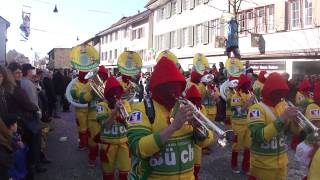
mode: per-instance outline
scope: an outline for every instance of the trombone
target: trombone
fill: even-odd
[[[229,142],[233,140],[235,136],[234,132],[231,130],[227,130],[225,131],[223,130],[214,123],[209,120],[192,102],[184,98],[180,97],[178,100],[181,104],[188,105],[190,105],[193,109],[193,115],[194,119],[202,126],[199,128],[198,127],[199,132],[203,135],[207,135],[206,134],[204,130],[209,131],[208,127],[209,127],[217,134],[218,138],[218,143],[223,147],[224,147],[228,144],[226,143]]]
[[[311,132],[315,137],[319,137],[319,128],[314,125],[301,111],[298,111],[297,122],[300,127],[306,132],[309,133],[311,130]],[[285,101],[288,106],[291,107],[297,107],[290,101]]]

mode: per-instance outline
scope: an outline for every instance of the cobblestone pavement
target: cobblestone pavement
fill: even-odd
[[[77,147],[78,143],[77,129],[75,121],[74,114],[70,112],[71,113],[60,113],[61,119],[54,119],[50,126],[55,129],[49,134],[48,146],[46,154],[53,160],[53,163],[47,166],[49,170],[45,173],[36,175],[36,180],[97,180],[101,179],[101,171],[99,163],[96,168],[89,168],[87,165],[87,151],[78,151]],[[211,148],[213,152],[209,155],[204,155],[203,157],[200,175],[200,180],[245,180],[246,176],[242,174],[232,174],[230,167],[230,158],[231,150],[230,146],[223,148],[219,147],[216,142]],[[296,180],[300,179],[302,173],[299,169],[298,163],[293,160],[293,151],[289,151],[289,167],[288,180]],[[58,140],[62,137],[67,137],[67,141],[63,142]],[[241,162],[240,158],[239,162]]]

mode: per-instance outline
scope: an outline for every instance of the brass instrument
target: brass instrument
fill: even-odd
[[[98,74],[97,71],[97,69],[94,70],[89,72],[88,72],[86,76],[85,77],[86,81],[87,79],[89,83],[91,88],[93,89],[96,94],[100,99],[104,99],[104,94],[105,84]]]
[[[220,94],[222,98],[226,101],[227,100],[227,96],[229,89],[229,88],[233,88],[233,89],[237,87],[239,82],[239,80],[235,80],[237,79],[233,80],[230,80],[232,81],[228,80],[224,82],[224,83],[220,85]]]
[[[254,102],[255,104],[259,103],[259,102],[255,94],[251,91],[249,91],[250,96],[253,96],[254,98]]]
[[[196,121],[201,125],[200,129],[198,129],[199,131],[202,135],[206,135],[204,130],[209,131],[208,127],[210,128],[217,134],[218,138],[218,143],[223,147],[224,147],[228,144],[226,143],[229,142],[233,140],[235,136],[233,131],[231,130],[227,130],[225,131],[223,130],[214,123],[209,120],[192,102],[182,97],[177,100],[182,104],[186,105],[190,105],[193,109],[193,116]]]
[[[125,107],[121,101],[122,100],[117,100],[117,104],[119,109],[119,111],[121,118],[125,120],[126,121],[129,117],[130,116],[128,112]]]
[[[297,122],[300,127],[307,133],[311,133],[315,136],[313,137],[319,137],[319,128],[314,125],[301,111],[298,111]],[[297,107],[290,101],[286,101],[287,105],[290,107]]]

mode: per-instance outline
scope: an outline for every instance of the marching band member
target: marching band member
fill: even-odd
[[[251,80],[247,75],[241,74],[239,80],[237,88],[237,92],[231,97],[231,108],[232,114],[231,118],[232,122],[232,130],[236,133],[236,137],[232,145],[231,167],[234,173],[240,173],[238,166],[238,157],[239,151],[243,148],[243,153],[242,170],[245,174],[249,172],[250,157],[250,153],[249,149],[250,145],[250,132],[247,126],[248,122],[247,121],[247,114],[249,106],[253,105],[254,97],[250,96],[249,92],[251,89]]]
[[[261,71],[260,72],[258,76],[258,79],[254,82],[253,87],[253,91],[257,99],[260,100],[261,98],[261,92],[263,88],[263,86],[266,80],[265,74],[266,76],[267,72],[263,70]]]
[[[300,83],[299,88],[299,89],[296,95],[295,99],[295,103],[297,107],[298,107],[300,111],[304,113],[306,109],[307,106],[313,101],[311,97],[311,91],[310,93],[311,87],[311,85],[309,80],[307,79],[305,79]],[[292,149],[295,150],[297,145],[300,143],[300,138],[299,134],[297,135],[293,135],[290,146],[291,146]]]
[[[300,161],[302,170],[308,170],[309,168],[309,173],[305,172],[305,176],[306,175],[308,174],[309,175],[303,179],[320,179],[319,167],[320,165],[320,150],[319,152],[320,141],[319,137],[315,137],[314,134],[310,133],[311,134],[307,134],[306,139],[297,146],[296,153],[296,158]],[[316,127],[320,128],[320,82],[316,82],[314,85],[314,102],[308,105],[306,109],[305,114],[306,118],[312,122]]]
[[[88,129],[88,119],[87,121],[88,113],[88,108],[83,108],[75,107],[75,110],[76,118],[79,130],[79,140],[80,138],[79,144],[79,148],[80,150],[84,150],[88,145],[89,134]],[[89,85],[88,80],[84,79],[87,73],[88,72],[80,71],[78,73],[78,79],[74,84],[74,85],[71,90],[71,94],[74,100],[80,101],[80,94],[83,92],[90,92],[91,90],[90,86]]]
[[[176,65],[176,66],[181,73],[182,75],[184,71],[183,70],[181,65],[178,61],[178,59],[175,54],[168,50],[163,50],[165,51],[160,52],[156,60],[157,63],[162,57],[167,57],[167,59],[168,59],[175,63]]]
[[[297,117],[298,113],[298,109],[295,107],[287,107],[286,103],[281,99],[285,97],[289,90],[286,83],[278,73],[271,73],[265,83],[262,92],[262,102],[257,103],[250,107],[248,115],[249,127],[251,132],[252,144],[250,150],[251,154],[250,165],[250,175],[249,179],[270,180],[287,180],[287,167],[288,161],[286,139],[284,132],[285,127],[289,125],[289,120]],[[293,132],[294,129],[290,128]],[[288,127],[294,127],[293,125]]]
[[[229,88],[229,91],[227,91],[226,96],[226,119],[225,123],[227,128],[230,129],[232,129],[232,125],[231,118],[232,114],[231,101],[232,96],[236,93],[235,92],[234,88],[227,87]]]
[[[119,113],[119,103],[123,103],[123,107],[124,106],[128,113],[130,113],[130,107],[129,103],[125,100],[122,102],[119,101],[123,95],[124,91],[120,83],[113,77],[111,77],[106,80],[104,95],[106,100],[97,104],[97,121],[101,124],[102,128],[99,137],[100,135],[99,141],[101,145],[100,157],[102,166],[104,180],[111,180],[116,179],[114,175],[116,164],[117,162],[119,169],[119,180],[126,180],[129,171],[131,167],[131,161],[129,155],[129,151],[126,134],[127,134],[126,121]]]
[[[196,107],[200,109],[203,114],[206,115],[206,111],[204,106],[201,103],[201,96],[198,89],[195,85],[193,85],[187,90],[186,95],[186,97],[185,98],[192,102]],[[195,180],[198,180],[198,174],[200,170],[201,161],[202,157],[202,148],[195,144],[194,149],[194,172]]]
[[[198,144],[201,148],[212,142],[213,137],[212,132],[206,131],[206,136],[202,136],[198,130],[197,125],[193,118],[193,108],[187,105],[181,107],[177,106],[177,111],[170,113],[177,102],[177,97],[180,97],[186,86],[186,81],[184,77],[179,71],[174,63],[163,56],[155,67],[150,80],[151,85],[152,98],[148,100],[145,99],[144,103],[139,103],[134,106],[129,120],[128,139],[130,149],[134,156],[132,168],[128,179],[141,179],[145,180],[162,179],[170,180],[181,179],[194,179],[193,170],[194,172],[194,144]],[[187,121],[192,123],[193,125],[186,124]]]

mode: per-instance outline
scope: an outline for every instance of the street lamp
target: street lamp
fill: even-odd
[[[55,7],[53,11],[54,13],[58,13],[57,5],[55,3]]]

